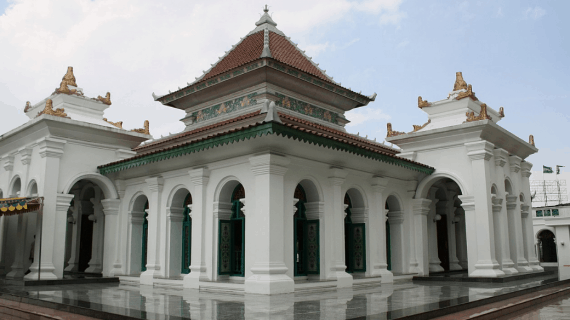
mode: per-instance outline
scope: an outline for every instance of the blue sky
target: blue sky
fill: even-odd
[[[503,105],[506,116],[499,124],[525,140],[532,134],[540,151],[528,159],[536,169],[543,165],[565,165],[570,169],[570,151],[568,140],[570,93],[568,77],[570,70],[568,33],[570,1],[417,1],[381,0],[361,1],[335,0],[331,1],[293,1],[268,3],[279,28],[289,36],[342,85],[367,94],[378,93],[376,102],[347,114],[353,122],[347,130],[383,140],[386,133],[386,122],[391,122],[396,131],[411,131],[413,124],[423,124],[428,118],[417,106],[418,95],[431,102],[445,98],[453,86],[456,71],[461,71],[481,101],[496,109]],[[91,97],[112,90],[115,103],[108,111],[109,118],[132,121],[132,127],[140,127],[144,118],[152,118],[155,134],[166,134],[183,115],[151,101],[150,92],[164,93],[196,77],[243,36],[255,27],[263,2],[253,1],[236,3],[213,1],[203,5],[190,6],[181,13],[172,12],[169,5],[154,7],[146,17],[136,1],[120,4],[110,1],[72,1],[63,8],[45,0],[35,7],[49,7],[54,16],[42,23],[41,12],[25,1],[15,3],[7,10],[7,1],[0,1],[0,41],[14,44],[8,50],[17,67],[0,67],[0,107],[10,111],[5,114],[13,128],[27,120],[20,111],[27,100],[38,101],[48,95],[58,85],[67,65],[74,65],[79,84],[94,91]],[[28,27],[31,36],[44,29],[49,31],[37,44],[15,35],[23,26]],[[88,13],[98,10],[103,10],[99,16],[106,23],[94,23]],[[54,50],[45,50],[44,38],[53,39]],[[59,13],[63,18],[61,27],[51,25]],[[127,38],[115,36],[126,29]],[[172,7],[182,6],[181,2],[172,1]],[[123,16],[112,17],[106,10]],[[33,55],[34,49],[42,52],[40,56]],[[137,105],[137,114],[133,114],[133,105]],[[24,90],[29,84],[34,90]],[[36,15],[41,18],[27,21]]]

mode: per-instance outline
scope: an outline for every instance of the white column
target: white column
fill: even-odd
[[[140,275],[141,271],[142,259],[142,241],[144,218],[145,212],[141,211],[132,211],[129,213],[130,235],[130,251],[130,256],[127,261],[130,261],[130,265],[128,265],[127,274],[132,275]]]
[[[505,187],[505,175],[504,167],[507,162],[508,156],[508,152],[502,148],[493,149],[495,169],[494,181],[497,187],[497,194],[492,197],[492,203],[495,243],[495,257],[500,266],[502,271],[506,274],[514,274],[519,272],[514,267],[514,263],[511,259],[511,255],[509,237],[510,236],[506,203],[503,206],[503,199],[498,198],[506,194]]]
[[[14,242],[15,248],[14,262],[11,267],[11,271],[6,275],[6,279],[19,279],[24,277],[25,270],[23,269],[24,265],[24,259],[27,259],[28,255],[24,252],[26,251],[25,241],[27,234],[27,223],[28,219],[27,215],[32,213],[28,213],[24,214],[19,214],[17,217],[17,221],[16,238]]]
[[[427,218],[428,235],[429,270],[430,273],[437,272],[441,272],[445,270],[441,266],[441,262],[438,255],[437,225],[435,218],[438,213],[438,204],[439,200],[434,198],[435,194],[436,188],[431,188],[430,191],[432,201],[430,205],[430,212]]]
[[[507,208],[509,215],[509,234],[511,239],[511,257],[515,264],[515,268],[520,272],[528,272],[533,271],[525,257],[523,242],[523,233],[519,199],[521,191],[521,181],[520,177],[521,163],[522,159],[512,154],[509,158],[511,176],[513,183],[513,195],[514,197],[510,202],[507,196]],[[515,203],[515,207],[509,212],[509,203],[513,202]]]
[[[392,270],[402,273],[404,273],[403,256],[404,252],[403,241],[402,237],[404,234],[403,221],[404,223],[404,213],[401,211],[388,211],[388,221],[390,225],[391,255],[392,261]]]
[[[105,215],[103,211],[103,207],[101,203],[101,189],[97,186],[94,187],[95,193],[95,197],[89,200],[93,206],[93,232],[92,243],[91,258],[88,264],[90,266],[84,271],[87,273],[101,273],[103,268],[102,264],[103,254],[104,239],[105,223]]]
[[[509,236],[508,223],[506,211],[506,206],[502,206],[503,200],[493,193],[491,197],[492,204],[494,226],[495,246],[496,256],[503,272],[506,274],[515,274],[519,272],[514,268],[514,264],[510,258],[510,249]]]
[[[428,237],[428,225],[427,217],[430,211],[430,207],[432,200],[421,198],[412,200],[415,224],[415,236],[416,258],[418,262],[418,274],[424,276],[429,274]]]
[[[537,252],[534,246],[536,240],[534,235],[532,217],[529,213],[524,218],[524,209],[521,213],[523,217],[523,221],[527,221],[523,226],[523,231],[529,240],[525,248],[525,255],[530,267],[535,271],[545,271],[540,265],[539,261],[537,257]],[[529,178],[531,174],[532,163],[525,161],[521,161],[521,190],[525,197],[527,207],[530,203],[530,185]],[[530,214],[530,209],[528,209],[528,210]]]
[[[68,265],[65,269],[65,271],[76,272],[78,271],[79,251],[80,244],[79,241],[81,233],[81,220],[82,208],[80,197],[81,189],[77,188],[72,190],[72,194],[74,195],[74,206],[70,208],[72,214],[73,222],[67,226],[72,230],[71,235],[71,239],[69,239],[70,245],[70,255],[68,261]]]
[[[466,213],[467,233],[468,247],[472,242],[476,244],[477,260],[474,265],[474,269],[471,268],[471,254],[469,254],[469,277],[496,277],[504,274],[495,258],[494,229],[491,196],[491,172],[489,166],[489,161],[493,155],[494,144],[484,141],[478,142],[466,143],[467,153],[472,162],[473,201],[475,205],[472,211],[464,207]],[[461,196],[460,199],[467,200],[466,196]],[[468,252],[472,251],[470,245]]]
[[[44,197],[43,215],[37,224],[35,256],[33,265],[30,267],[31,273],[26,276],[25,279],[37,279],[39,254],[39,245],[42,244],[41,263],[41,280],[62,279],[65,254],[65,243],[67,211],[71,200],[73,199],[73,195],[65,194],[58,194],[56,186],[59,182],[60,159],[64,153],[64,147],[67,141],[48,137],[38,140],[39,152],[40,156],[43,162],[40,165],[42,169],[43,179],[39,179],[42,185],[38,185],[39,191]],[[40,238],[40,228],[43,228],[41,239]]]
[[[192,219],[192,232],[191,234],[192,240],[190,273],[184,277],[184,287],[198,289],[200,280],[208,280],[206,261],[205,232],[206,234],[206,192],[209,179],[210,171],[205,168],[199,168],[189,171],[190,179],[194,187],[192,197],[193,202],[191,215]],[[217,254],[217,247],[215,251]]]
[[[184,214],[183,216],[184,208],[182,207],[166,207],[166,221],[167,225],[166,228],[167,234],[166,236],[168,248],[168,255],[167,262],[168,264],[166,277],[171,278],[175,278],[181,275],[183,246],[183,226]]]
[[[449,252],[449,265],[450,271],[461,270],[463,268],[459,265],[459,261],[457,257],[456,246],[456,235],[454,225],[455,216],[455,212],[454,201],[450,200],[451,201],[447,201],[447,205],[446,209],[447,217],[448,240]]]
[[[290,206],[289,201],[285,202],[284,195],[284,175],[291,160],[279,155],[268,153],[249,158],[251,169],[255,176],[255,197],[248,198],[247,220],[249,220],[248,226],[255,225],[255,228],[246,229],[246,256],[253,258],[251,270],[252,274],[245,281],[245,293],[271,294],[288,293],[294,291],[294,281],[286,274],[288,269],[285,264],[285,252],[283,245],[285,220],[290,218],[289,211],[285,212],[285,208]]]
[[[456,241],[457,257],[459,261],[459,265],[465,270],[469,269],[468,268],[467,244],[466,237],[465,212],[461,206],[455,208],[454,216],[459,218],[459,221],[455,224],[456,234]]]
[[[118,233],[120,229],[119,208],[121,200],[117,199],[105,199],[100,201],[105,218],[104,242],[103,247],[102,268],[103,276],[111,277],[115,275],[114,263],[117,251],[120,251]]]
[[[345,246],[344,243],[345,234],[344,225],[345,212],[344,199],[344,195],[342,192],[342,186],[348,173],[344,170],[334,167],[330,169],[329,176],[329,180],[332,190],[331,198],[333,211],[331,213],[328,220],[331,220],[331,229],[326,231],[330,233],[328,238],[331,242],[333,251],[331,256],[330,267],[331,273],[328,275],[330,280],[337,280],[337,287],[352,287],[353,279],[351,275],[346,272],[344,253]]]
[[[147,270],[142,273],[140,277],[140,285],[153,285],[155,275],[158,276],[160,275],[161,264],[160,260],[161,252],[160,253],[161,244],[164,240],[161,241],[160,230],[161,232],[161,220],[162,222],[160,207],[161,209],[161,197],[164,183],[164,179],[160,177],[153,177],[145,180],[151,193],[148,199],[149,203],[148,218],[148,235],[147,258]]]
[[[371,262],[372,269],[371,276],[381,276],[381,283],[393,283],[393,273],[387,269],[386,234],[386,223],[385,202],[383,193],[389,182],[389,178],[379,177],[377,176],[372,178],[371,182],[373,193],[371,204],[370,226],[368,234],[373,234],[376,236],[370,238],[370,243],[375,245],[376,250],[371,250],[369,258]]]

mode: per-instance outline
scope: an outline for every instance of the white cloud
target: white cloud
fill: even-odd
[[[539,19],[546,14],[546,11],[542,8],[538,6],[533,7],[535,8],[528,7],[524,14],[524,16],[526,19],[530,19],[537,20]]]
[[[503,17],[504,15],[502,11],[502,7],[499,7],[496,14],[496,17]]]
[[[349,111],[345,114],[346,118],[351,121],[347,126],[352,127],[361,126],[369,122],[382,122],[390,119],[391,117],[384,113],[381,109],[370,107],[365,107]]]
[[[162,94],[191,82],[243,37],[254,28],[263,7],[255,0],[234,1],[224,0],[205,3],[181,0],[160,1],[148,0],[14,0],[0,17],[0,42],[2,46],[2,62],[0,66],[0,101],[3,105],[23,107],[26,101],[36,102],[48,96],[58,85],[68,66],[73,66],[77,82],[87,96],[94,97],[111,91],[113,104],[104,114],[110,121],[123,121],[125,128],[139,128],[146,118],[151,121],[151,131],[154,135],[167,134],[172,122],[185,116],[182,111],[160,105],[152,100],[151,93]],[[308,39],[315,29],[325,30],[331,25],[354,14],[369,15],[388,23],[395,23],[405,14],[400,11],[401,0],[352,1],[348,0],[292,0],[285,3],[280,3],[270,8],[278,27],[293,39]],[[303,48],[311,56],[317,56],[320,52],[338,48],[328,42],[314,44],[304,40]],[[359,40],[355,39],[339,48],[347,47]],[[18,122],[22,120],[10,118]]]
[[[405,40],[403,41],[399,43],[398,43],[396,47],[399,48],[403,48],[407,46],[410,42],[409,40]]]

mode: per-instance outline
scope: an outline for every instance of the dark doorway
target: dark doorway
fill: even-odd
[[[92,249],[93,227],[93,221],[89,220],[87,215],[81,215],[81,225],[80,246],[79,251],[78,272],[84,272],[88,268],[88,264],[91,258],[92,254]]]
[[[555,236],[550,230],[545,230],[540,233],[538,237],[539,253],[540,262],[557,262],[557,252],[555,240]]]
[[[445,271],[449,271],[449,257],[448,240],[447,217],[446,215],[441,215],[441,219],[437,221],[437,232],[438,254],[439,259],[441,262],[441,266]]]

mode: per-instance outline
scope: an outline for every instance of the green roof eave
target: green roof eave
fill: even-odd
[[[100,173],[104,175],[125,170],[132,168],[181,156],[202,151],[208,149],[248,139],[274,134],[313,144],[351,153],[382,162],[402,167],[429,175],[433,173],[436,169],[411,162],[405,159],[398,158],[368,150],[339,141],[305,132],[300,131],[275,122],[262,123],[263,124],[248,128],[235,132],[229,133],[192,143],[185,144],[178,147],[118,163],[114,164],[105,165],[98,167]]]

